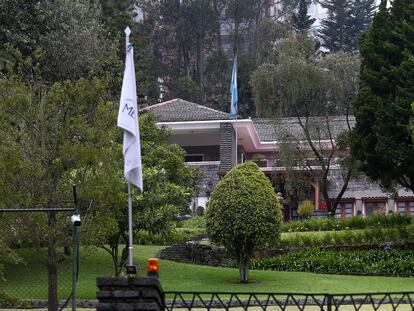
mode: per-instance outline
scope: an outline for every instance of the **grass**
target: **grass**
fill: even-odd
[[[250,271],[250,278],[252,282],[248,284],[238,284],[238,269],[214,267],[177,263],[160,259],[160,279],[163,289],[169,291],[229,291],[252,292],[280,292],[319,293],[323,292],[338,293],[405,291],[414,291],[414,282],[412,278],[328,275],[294,272],[257,271]],[[40,280],[34,271],[45,271],[44,267],[38,263],[34,254],[28,251],[21,250],[21,254],[27,261],[31,260],[31,264],[26,266],[19,265],[7,267],[5,275],[7,279],[6,288],[11,295],[20,298],[47,299],[47,286],[44,279]],[[96,295],[96,276],[110,276],[112,272],[112,267],[109,255],[101,250],[93,252],[82,250],[81,254],[78,287],[78,299],[94,299]],[[137,265],[139,275],[145,275],[146,259],[153,256],[164,246],[135,246],[135,261]],[[63,299],[70,290],[70,265],[66,265],[65,270],[67,282],[65,290],[61,291]]]

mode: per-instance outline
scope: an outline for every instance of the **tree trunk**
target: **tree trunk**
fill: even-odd
[[[246,256],[242,255],[238,260],[238,265],[240,278],[240,282],[243,283],[248,283],[249,279],[249,258]]]
[[[57,283],[57,262],[56,245],[55,228],[56,216],[54,212],[48,214],[49,235],[48,238],[48,257],[47,261],[48,283],[48,311],[58,311],[59,305],[58,306]]]
[[[222,49],[221,30],[221,20],[220,15],[221,13],[218,4],[218,0],[213,0],[213,2],[214,12],[217,17],[216,30],[217,45],[217,49],[220,50]]]
[[[237,55],[238,52],[240,47],[239,28],[239,21],[240,23],[239,16],[239,6],[236,1],[235,5],[234,18],[234,39],[233,45],[234,55]]]

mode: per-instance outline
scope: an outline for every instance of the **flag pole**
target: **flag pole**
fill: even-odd
[[[235,137],[235,141],[236,147],[235,145],[236,155],[236,161],[235,165],[237,166],[238,162],[238,133],[237,118],[237,113],[236,115],[236,120],[235,124],[236,122]]]
[[[136,268],[133,263],[133,238],[132,217],[132,200],[131,185],[129,181],[128,184],[128,240],[128,263],[126,268],[127,274],[136,274]],[[129,27],[127,26],[125,30],[126,37],[125,38],[125,45],[126,43],[125,50],[127,54],[128,52],[129,45],[130,43],[130,39],[129,39],[131,31]]]

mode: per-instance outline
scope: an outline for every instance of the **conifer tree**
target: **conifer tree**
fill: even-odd
[[[297,13],[293,13],[292,18],[292,24],[293,28],[297,31],[307,30],[311,28],[312,24],[314,23],[316,19],[315,18],[311,18],[308,14],[308,4],[306,0],[300,0],[298,5],[298,9]]]
[[[349,32],[350,43],[350,47],[353,51],[358,49],[358,40],[362,34],[366,32],[368,28],[372,23],[372,19],[376,8],[375,0],[354,0],[350,3],[350,7],[349,11],[350,15],[349,22],[349,26],[350,34]]]
[[[331,52],[335,52],[341,50],[345,51],[349,51],[349,47],[350,39],[348,35],[349,31],[349,12],[350,0],[325,0],[320,3],[328,12],[328,17],[321,22],[320,36],[323,41],[323,46],[330,50]]]
[[[353,131],[352,142],[352,152],[361,163],[361,169],[371,178],[381,183],[385,188],[392,189],[397,184],[414,191],[414,148],[410,128],[413,117],[411,106],[414,101],[414,18],[414,2],[410,0],[394,0],[391,8],[387,10],[387,0],[382,0],[379,11],[374,17],[373,24],[361,41],[361,51],[362,61],[360,74],[361,82],[359,91],[354,104],[354,112],[356,119],[356,125]]]
[[[340,50],[351,52],[358,50],[358,40],[362,33],[364,33],[372,22],[373,13],[376,7],[375,4],[375,0],[323,0],[321,3],[324,8],[328,10],[328,17],[322,21],[322,28],[319,34],[323,42],[323,46],[333,52]]]

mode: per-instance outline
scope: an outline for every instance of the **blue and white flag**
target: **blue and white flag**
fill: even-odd
[[[237,81],[237,56],[235,56],[234,63],[233,62],[232,76],[230,89],[231,97],[230,117],[230,118],[235,119],[237,119],[238,105],[238,100]]]
[[[126,55],[125,68],[122,87],[117,125],[124,129],[123,147],[124,165],[124,175],[127,181],[143,191],[142,163],[141,160],[140,135],[139,130],[137,104],[137,98],[135,74],[132,45],[129,44],[127,50]]]

